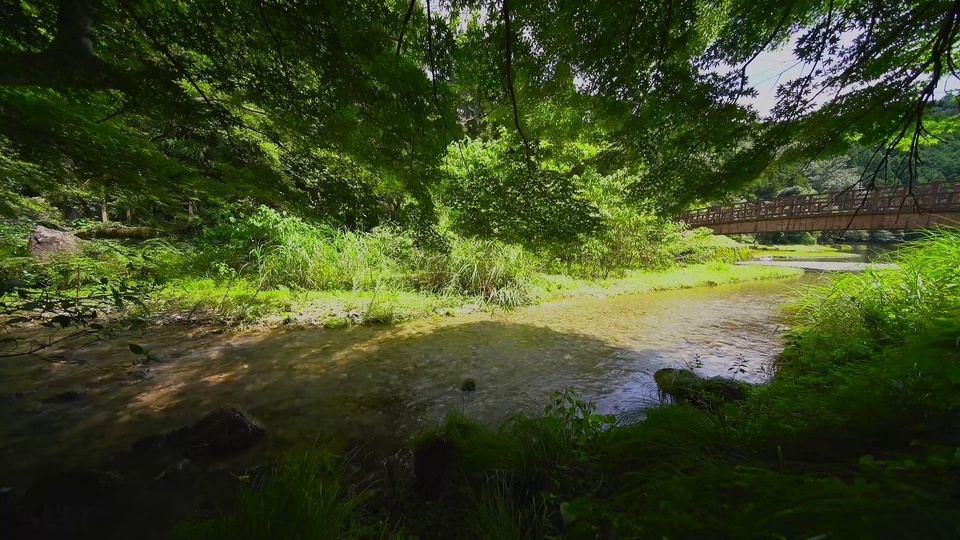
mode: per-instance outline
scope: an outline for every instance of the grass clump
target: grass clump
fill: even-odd
[[[257,485],[244,488],[237,511],[212,519],[184,524],[171,537],[177,539],[271,539],[275,538],[331,540],[355,538],[385,538],[390,536],[390,530],[374,520],[364,518],[359,508],[364,496],[350,493],[342,480],[344,473],[338,457],[323,448],[288,450]]]

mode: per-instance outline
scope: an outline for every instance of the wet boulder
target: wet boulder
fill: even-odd
[[[660,401],[665,402],[668,398],[675,403],[689,403],[697,407],[708,410],[714,410],[726,403],[741,403],[748,398],[750,390],[750,385],[743,382],[721,377],[702,378],[691,370],[683,369],[665,368],[654,373],[654,379],[657,385]]]
[[[235,408],[224,406],[213,410],[192,425],[161,435],[155,435],[144,438],[134,443],[132,448],[135,452],[159,448],[173,450],[187,457],[204,456],[221,456],[240,453],[266,436],[267,431],[259,421]]]
[[[669,397],[675,402],[687,402],[695,393],[700,384],[702,378],[690,370],[685,369],[665,368],[659,370],[654,373],[654,380],[657,386],[659,399],[664,403]]]
[[[748,398],[750,391],[750,385],[741,381],[717,376],[704,379],[702,386],[703,392],[710,396],[717,398],[723,403],[742,403]]]
[[[234,408],[224,406],[211,411],[194,424],[166,435],[167,442],[182,448],[188,456],[209,455],[213,456],[238,453],[248,448],[265,436],[267,432],[263,425],[256,419]]]
[[[49,259],[55,255],[77,253],[80,248],[80,239],[70,232],[37,225],[28,240],[28,249],[33,256],[45,260]]]

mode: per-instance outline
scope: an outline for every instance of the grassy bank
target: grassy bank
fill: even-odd
[[[767,245],[756,244],[748,246],[752,255],[778,256],[787,257],[802,257],[806,256],[827,257],[845,257],[851,255],[852,251],[849,246],[805,245],[800,244],[792,245]]]
[[[612,236],[535,249],[501,241],[460,236],[442,228],[433,239],[417,238],[415,231],[384,227],[365,232],[331,228],[262,207],[244,215],[223,217],[219,222],[188,235],[142,240],[128,238],[79,240],[75,251],[42,259],[31,256],[26,247],[30,224],[5,225],[0,243],[0,279],[29,284],[38,296],[78,298],[101,285],[135,284],[130,290],[143,291],[142,302],[129,314],[162,323],[197,322],[246,326],[339,326],[393,322],[434,315],[453,315],[481,310],[505,309],[569,297],[604,296],[785,277],[800,273],[789,269],[733,267],[729,263],[749,257],[747,249],[725,237],[712,236],[707,229],[691,231],[671,222],[649,218]],[[109,227],[112,237],[124,227]],[[108,313],[113,305],[97,306]]]
[[[219,282],[211,279],[180,280],[167,284],[150,305],[149,310],[173,321],[194,320],[209,320],[242,325],[278,325],[338,327],[351,325],[388,323],[439,315],[448,316],[486,310],[503,309],[503,305],[490,301],[482,296],[458,294],[435,294],[386,288],[369,291],[320,291],[285,289],[265,289],[250,281]],[[721,262],[714,262],[654,271],[631,271],[620,277],[595,280],[559,275],[533,274],[528,291],[516,306],[547,302],[564,298],[601,297],[793,277],[803,274],[799,269],[756,266],[738,266]]]
[[[840,276],[831,286],[813,289],[791,307],[795,327],[770,384],[753,388],[745,401],[698,407],[681,402],[615,418],[600,415],[569,391],[555,395],[541,416],[515,416],[495,429],[456,414],[416,440],[412,480],[398,490],[367,491],[388,504],[367,504],[344,493],[336,501],[345,512],[330,527],[351,537],[508,538],[956,538],[960,516],[960,388],[960,231],[946,231],[899,252],[899,269]],[[238,519],[269,538],[282,521],[283,531],[311,530],[312,522],[284,508],[308,510],[324,485],[339,485],[337,470],[331,469],[302,495],[283,499],[288,508],[271,504],[279,488],[249,491],[241,513],[207,523],[210,530]],[[293,466],[283,463],[272,478],[297,486],[284,472]]]

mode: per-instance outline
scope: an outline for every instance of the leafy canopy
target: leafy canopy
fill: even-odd
[[[851,140],[885,149],[871,165],[881,170],[895,148],[906,148],[906,170],[915,172],[927,130],[946,132],[955,125],[955,113],[926,122],[924,112],[939,86],[955,75],[952,56],[960,29],[960,2],[939,0],[724,1],[686,0],[623,2],[540,0],[184,0],[22,0],[4,4],[0,42],[0,172],[8,189],[26,185],[123,193],[129,204],[176,207],[185,199],[261,195],[326,214],[341,215],[361,205],[365,193],[406,193],[427,214],[448,144],[470,138],[498,138],[516,152],[477,204],[505,204],[505,185],[523,184],[526,193],[574,193],[579,171],[555,171],[549,164],[577,144],[590,143],[605,173],[622,169],[638,178],[630,190],[664,209],[715,198],[754,179],[768,167],[843,153]],[[765,117],[742,99],[756,93],[745,73],[761,52],[788,45],[805,67],[802,76],[780,85],[776,107]],[[569,215],[589,226],[589,216]],[[362,179],[344,183],[344,174]],[[572,195],[563,204],[579,205]]]

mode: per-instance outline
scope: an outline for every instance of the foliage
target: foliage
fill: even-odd
[[[756,241],[761,244],[787,244],[810,245],[815,245],[821,233],[819,232],[796,231],[792,232],[783,232],[761,233],[756,233],[755,236]]]
[[[927,1],[889,5],[872,0],[780,6],[776,2],[595,4],[500,4],[477,0],[425,4],[400,1],[317,3],[194,0],[175,4],[80,0],[22,0],[4,9],[0,75],[0,107],[6,120],[0,130],[0,190],[24,196],[44,195],[68,216],[166,221],[191,217],[246,196],[339,226],[368,229],[402,217],[404,207],[432,216],[442,170],[458,152],[468,164],[456,175],[458,227],[513,243],[568,240],[595,227],[594,210],[578,201],[578,180],[591,166],[603,176],[626,169],[634,202],[656,201],[658,212],[720,197],[773,168],[843,154],[852,139],[865,148],[912,148],[950,135],[956,128],[955,96],[937,102],[933,92],[953,76],[948,59],[957,21],[950,3]],[[777,104],[767,116],[749,104],[756,91],[746,73],[760,54],[789,44],[799,63],[820,67],[777,85]],[[916,177],[917,152],[884,156],[870,167]],[[949,152],[932,144],[928,160],[932,177],[950,174]],[[481,161],[471,154],[478,144],[500,147]],[[530,214],[518,221],[510,205]]]
[[[385,537],[390,531],[382,525],[377,526],[358,520],[356,509],[363,499],[363,494],[352,495],[343,484],[344,471],[336,456],[326,449],[320,447],[292,450],[284,453],[271,470],[258,477],[248,478],[253,484],[245,489],[237,512],[214,519],[186,524],[173,533],[172,538],[236,539],[295,538],[328,539]]]
[[[126,310],[129,304],[142,305],[148,298],[149,290],[141,285],[122,283],[111,283],[108,278],[102,278],[96,285],[84,287],[65,293],[55,289],[30,285],[20,280],[7,280],[0,289],[0,315],[7,318],[1,323],[3,334],[0,338],[0,357],[32,356],[43,358],[48,349],[54,350],[63,349],[68,346],[76,347],[85,338],[104,338],[115,329],[109,315]],[[142,321],[126,325],[128,330],[142,327]]]
[[[941,317],[953,317],[960,306],[955,284],[960,277],[960,232],[951,228],[928,233],[925,239],[900,248],[896,255],[897,270],[868,270],[862,273],[840,276],[831,286],[811,288],[808,293],[791,306],[797,319],[814,338],[839,343],[856,343],[865,336],[871,337],[866,343],[886,346],[890,344],[902,345],[909,336],[921,334]],[[838,347],[837,354],[843,354],[844,350]],[[864,352],[863,346],[857,346]]]
[[[455,232],[487,239],[497,239],[535,249],[547,245],[570,243],[596,230],[598,226],[597,210],[586,197],[581,182],[559,171],[532,165],[504,136],[494,141],[471,140],[450,149],[446,161],[447,179],[442,195],[443,202],[450,207],[452,228]]]
[[[536,257],[521,247],[493,240],[468,239],[455,237],[451,240],[448,252],[432,252],[418,249],[411,262],[410,282],[418,289],[440,294],[455,294],[476,296],[489,303],[509,307],[530,303],[532,296],[532,282],[535,274],[541,265]]]
[[[194,265],[207,269],[212,277],[229,277],[242,274],[256,276],[265,288],[280,286],[319,290],[344,288],[348,289],[371,289],[396,279],[398,257],[413,245],[409,237],[393,234],[388,230],[365,234],[309,224],[302,219],[261,206],[248,216],[226,215],[221,225],[204,230]]]
[[[308,290],[351,290],[412,289],[431,293],[477,296],[486,302],[508,306],[529,302],[529,281],[537,265],[534,258],[521,247],[490,240],[474,240],[452,236],[443,252],[415,245],[411,234],[388,228],[379,228],[367,233],[339,230],[310,224],[299,218],[261,207],[248,216],[237,218],[230,215],[220,226],[207,229],[201,241],[193,267],[212,269],[207,273],[212,277],[252,276],[264,288],[285,287]]]

